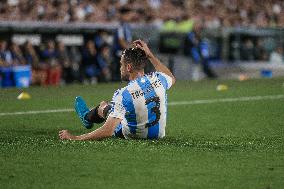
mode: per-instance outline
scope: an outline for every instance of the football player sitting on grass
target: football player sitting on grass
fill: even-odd
[[[105,122],[103,126],[91,132],[77,136],[72,135],[68,130],[59,131],[59,135],[60,139],[75,140],[98,140],[108,138],[113,136],[128,139],[157,139],[165,137],[165,131],[167,115],[167,96],[166,92],[175,82],[175,78],[168,68],[161,63],[152,53],[145,42],[140,40],[138,40],[133,42],[134,48],[127,49],[122,53],[120,64],[121,79],[129,82],[127,86],[116,91],[113,96],[112,102],[110,103],[103,101],[96,107],[90,110],[89,109],[84,101],[81,97],[76,97],[75,102],[75,109],[85,128],[89,129],[93,127],[94,123],[100,123]],[[144,74],[144,67],[149,61],[152,63],[156,71],[149,74]]]

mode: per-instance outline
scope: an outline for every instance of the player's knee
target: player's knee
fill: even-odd
[[[102,101],[101,103],[100,101],[99,110],[103,111],[103,109],[109,104],[105,101]]]
[[[102,103],[101,101],[98,107],[98,111],[97,109],[99,115],[102,117],[103,117],[103,111],[106,106],[107,106],[107,102],[106,101],[102,101]]]

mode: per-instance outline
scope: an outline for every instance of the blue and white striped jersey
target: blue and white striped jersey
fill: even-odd
[[[132,81],[125,87],[116,91],[114,94],[112,101],[112,108],[109,116],[122,119],[121,126],[122,124],[122,133],[126,139],[132,138],[147,139],[153,139],[162,138],[165,136],[165,132],[167,112],[167,96],[166,91],[171,87],[172,83],[172,78],[164,73],[158,72],[154,72],[150,74],[147,74]]]

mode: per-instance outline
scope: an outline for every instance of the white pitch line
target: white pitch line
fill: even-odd
[[[249,101],[269,100],[282,99],[284,98],[284,95],[270,95],[268,96],[259,96],[243,97],[233,98],[213,99],[201,100],[183,101],[169,102],[168,105],[170,106],[185,105],[204,104],[220,103],[229,102]],[[49,113],[68,112],[72,112],[75,110],[73,109],[55,109],[51,110],[46,110],[32,111],[18,112],[14,112],[0,113],[0,116],[17,115],[39,114]]]
[[[280,99],[284,98],[284,95],[270,95],[268,96],[257,96],[245,97],[231,98],[215,99],[199,100],[187,101],[183,101],[171,102],[167,104],[171,106],[182,105],[186,105],[203,104],[209,104],[216,103],[231,102],[248,101],[268,100]]]
[[[33,114],[40,114],[51,113],[66,112],[71,112],[75,110],[73,109],[55,109],[51,110],[44,110],[32,111],[18,112],[14,112],[0,113],[0,116],[13,115],[18,115]]]

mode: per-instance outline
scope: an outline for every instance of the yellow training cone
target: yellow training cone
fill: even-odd
[[[22,100],[26,100],[31,98],[31,96],[26,92],[22,92],[17,98],[17,99]]]
[[[216,89],[218,91],[223,91],[228,90],[228,86],[223,84],[221,84],[217,86]]]

